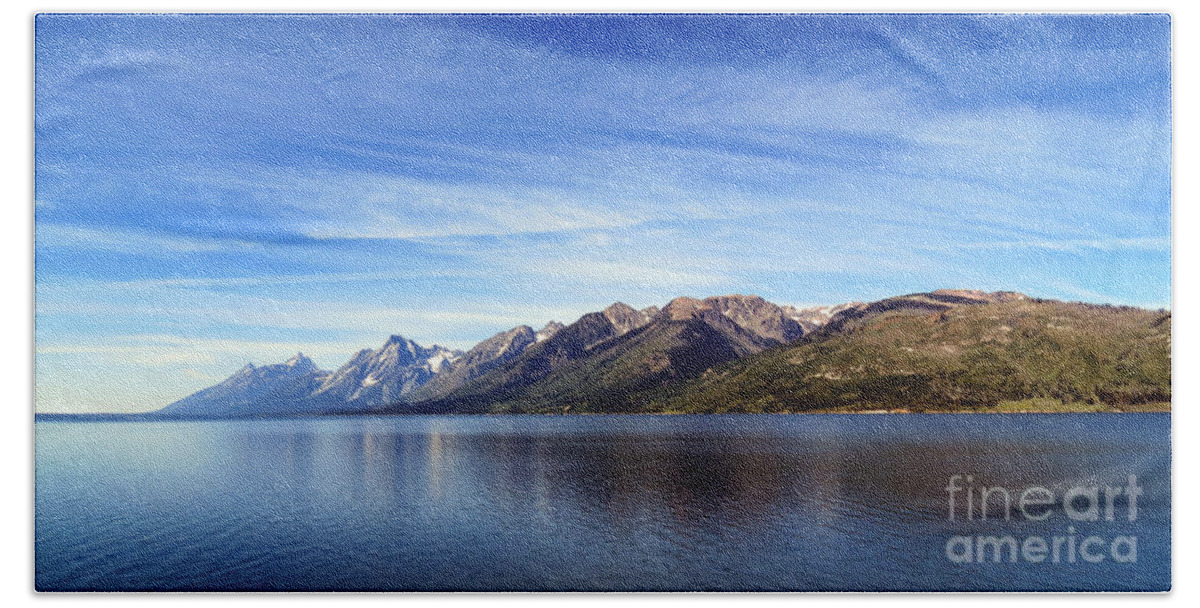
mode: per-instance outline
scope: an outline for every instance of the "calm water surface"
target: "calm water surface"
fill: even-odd
[[[36,422],[36,586],[42,590],[996,590],[1012,589],[1161,590],[1170,587],[1170,418],[1168,414],[1067,415],[388,417],[196,422]],[[1058,504],[1041,523],[1020,518],[949,522],[947,480],[954,474],[972,475],[974,482],[1018,490],[1039,485],[1059,493],[1075,485],[1123,485],[1132,473],[1143,489],[1136,521],[1128,521],[1126,502],[1115,502],[1115,521],[1073,522]],[[1137,562],[1008,563],[959,564],[946,559],[946,543],[954,535],[1067,537],[1069,525],[1079,540],[1090,534],[1110,541],[1118,535],[1137,536]]]

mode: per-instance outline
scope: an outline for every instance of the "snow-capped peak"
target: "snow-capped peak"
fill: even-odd
[[[449,366],[452,362],[458,358],[453,352],[439,349],[433,355],[426,359],[426,363],[430,370],[436,373],[442,371],[444,366]]]

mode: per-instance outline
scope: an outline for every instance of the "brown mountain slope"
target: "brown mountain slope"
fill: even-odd
[[[988,410],[1019,400],[1043,400],[1036,410],[1057,403],[1098,410],[1170,406],[1170,312],[1032,299],[1011,292],[942,291],[891,298],[843,311],[820,330],[794,343],[733,362],[657,398],[650,409],[689,412],[832,411],[863,409],[902,409],[924,411]]]

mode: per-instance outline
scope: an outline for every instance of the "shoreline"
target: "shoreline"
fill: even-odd
[[[916,411],[904,409],[830,410],[818,410],[798,412],[583,412],[561,413],[394,413],[365,412],[361,413],[325,413],[267,416],[225,417],[182,417],[156,416],[150,413],[35,413],[34,422],[188,422],[277,420],[323,418],[395,417],[414,416],[483,416],[492,417],[545,416],[563,417],[570,416],[766,416],[849,415],[1072,415],[1172,414],[1169,404],[1166,408],[1152,407],[1133,409],[1093,409],[1089,410],[1043,409],[998,410],[994,409],[950,410],[932,410]]]

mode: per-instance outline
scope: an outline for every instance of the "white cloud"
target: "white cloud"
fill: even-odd
[[[1171,239],[1166,237],[1141,237],[1139,238],[1068,239],[1055,240],[1051,239],[1037,239],[985,242],[948,243],[940,245],[921,245],[925,249],[949,250],[954,249],[1037,249],[1078,252],[1088,250],[1112,251],[1129,250],[1171,251]],[[1099,301],[1105,299],[1101,294],[1087,293],[1085,295],[1096,296]]]
[[[236,248],[241,249],[262,248],[256,244],[225,239],[219,240],[195,238],[111,227],[93,228],[45,223],[39,223],[34,234],[39,247],[72,247],[146,255],[159,251],[182,253],[215,252]]]
[[[624,287],[671,286],[676,289],[685,290],[725,284],[731,282],[731,277],[705,269],[675,266],[664,260],[637,263],[589,260],[585,259],[568,259],[538,265],[538,269],[545,274],[593,285],[618,285]]]

